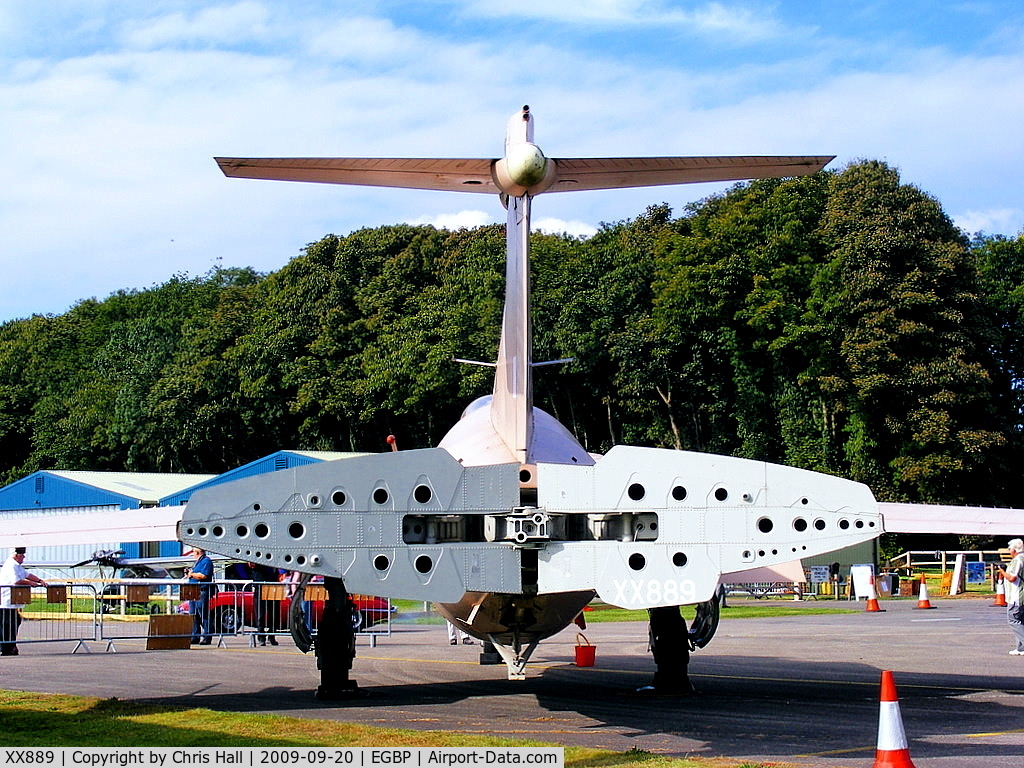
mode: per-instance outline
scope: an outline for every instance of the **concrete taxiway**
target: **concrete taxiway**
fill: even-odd
[[[456,731],[622,750],[633,748],[676,755],[719,756],[811,766],[863,768],[873,764],[879,709],[880,671],[893,671],[910,752],[918,767],[1024,765],[1024,657],[1008,656],[1012,641],[1005,613],[988,599],[932,599],[935,610],[917,610],[915,601],[883,601],[884,612],[864,612],[864,603],[823,603],[857,611],[772,618],[729,619],[728,609],[712,644],[692,656],[691,676],[700,694],[685,698],[645,697],[634,692],[653,675],[644,622],[592,623],[584,634],[596,647],[596,665],[574,666],[575,633],[571,628],[539,646],[525,681],[507,681],[504,666],[480,666],[478,645],[449,646],[443,626],[395,623],[392,634],[370,648],[360,639],[353,675],[366,696],[352,702],[324,705],[311,696],[319,681],[313,657],[299,653],[286,638],[278,648],[250,648],[244,638],[230,638],[226,647],[207,646],[175,651],[145,651],[143,640],[118,641],[112,654],[101,643],[73,654],[70,644],[22,644],[21,656],[0,659],[0,688],[134,699],[223,710],[273,713],[417,729]]]

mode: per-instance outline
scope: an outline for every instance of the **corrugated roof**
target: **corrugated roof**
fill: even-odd
[[[156,502],[165,497],[214,478],[217,475],[113,472],[87,471],[59,471],[51,470],[46,473],[68,480],[148,502]]]
[[[327,461],[357,457],[367,455],[366,453],[354,452],[315,451],[290,450],[290,449],[283,452],[298,455],[320,460],[321,461]]]

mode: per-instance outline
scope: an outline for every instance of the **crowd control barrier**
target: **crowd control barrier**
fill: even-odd
[[[15,601],[28,603],[22,610],[17,643],[72,642],[74,652],[91,650],[85,642],[106,642],[106,652],[116,652],[116,641],[159,638],[183,638],[177,646],[147,642],[147,647],[188,647],[197,627],[200,640],[222,646],[232,637],[247,637],[250,645],[276,643],[280,637],[291,643],[288,623],[291,598],[290,584],[221,580],[204,587],[179,580],[157,579],[91,579],[49,583],[48,587],[13,587],[19,592]],[[379,637],[391,635],[394,609],[387,599],[353,594],[355,628],[359,637],[366,637],[373,648]],[[310,634],[315,638],[327,593],[320,584],[306,586],[302,611]]]

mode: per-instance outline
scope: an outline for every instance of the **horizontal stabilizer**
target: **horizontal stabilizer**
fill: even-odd
[[[377,158],[215,158],[221,169],[228,177],[499,194],[501,190],[495,182],[491,169],[498,160],[486,159]],[[546,191],[595,190],[809,175],[820,170],[833,158],[824,156],[737,156],[733,157],[658,157],[553,159],[556,179]]]
[[[492,178],[491,167],[495,161],[486,159],[344,158],[214,158],[226,176],[244,178],[418,189],[498,194],[499,190]]]
[[[734,157],[673,157],[578,159],[556,159],[557,179],[548,191],[565,191],[641,187],[703,182],[734,181],[758,178],[774,178],[809,175],[822,169],[834,157],[828,156],[738,156]]]

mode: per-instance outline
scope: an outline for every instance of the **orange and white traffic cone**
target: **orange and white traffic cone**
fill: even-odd
[[[995,600],[992,607],[1007,607],[1007,602],[1005,596],[1004,580],[1001,576],[997,579]]]
[[[866,604],[865,612],[879,612],[884,610],[879,607],[875,586],[875,582],[873,574],[869,580],[870,592]]]
[[[935,608],[930,603],[929,597],[924,574],[921,575],[920,584],[919,599],[916,608],[919,609],[931,609]]]
[[[902,721],[894,680],[891,671],[883,671],[881,678],[880,711],[875,761],[872,768],[916,768],[910,757],[908,744]]]

